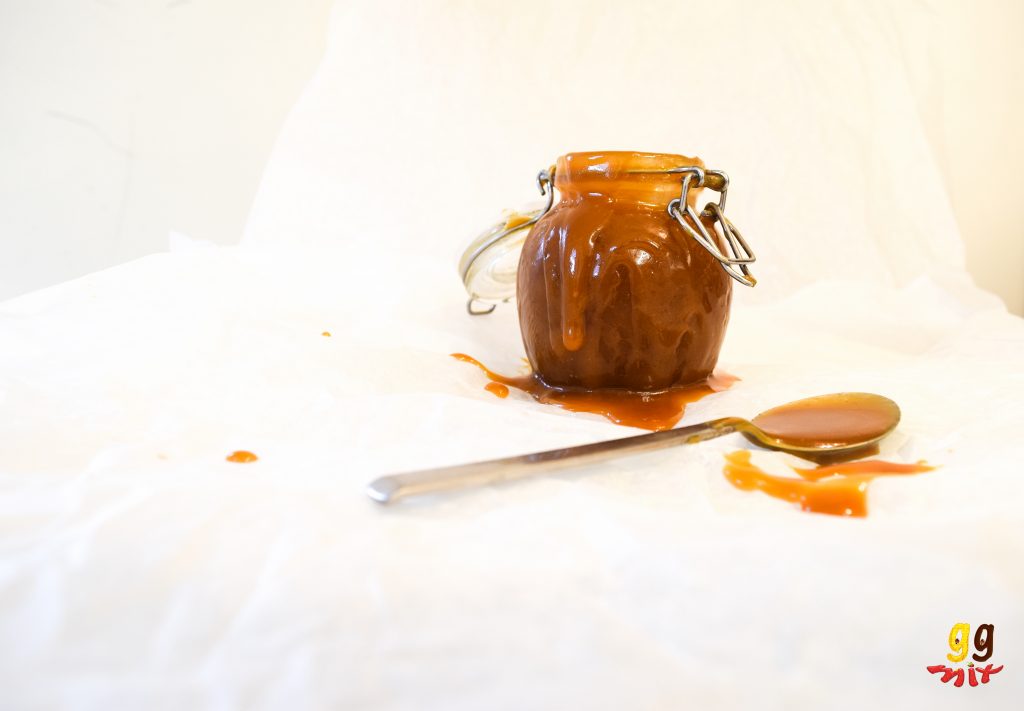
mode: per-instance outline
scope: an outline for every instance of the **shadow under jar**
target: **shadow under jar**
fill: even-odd
[[[733,281],[713,255],[687,234],[666,209],[671,201],[680,197],[680,175],[664,172],[680,166],[704,166],[699,159],[677,155],[630,152],[571,153],[557,160],[553,183],[560,197],[532,228],[524,243],[517,273],[517,298],[521,331],[528,359],[537,376],[550,387],[658,391],[704,381],[715,367],[728,320]],[[713,220],[703,215],[698,218],[713,235]],[[699,191],[689,190],[686,201],[692,207]],[[683,219],[696,228],[689,213]]]

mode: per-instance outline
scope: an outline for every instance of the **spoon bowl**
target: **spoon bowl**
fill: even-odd
[[[818,396],[795,401],[767,410],[739,429],[748,440],[763,447],[783,451],[817,461],[825,460],[836,461],[861,455],[875,447],[898,426],[901,416],[899,406],[889,398],[870,393],[853,392]]]

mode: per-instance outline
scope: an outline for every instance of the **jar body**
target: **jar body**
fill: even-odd
[[[686,233],[667,212],[668,201],[679,196],[681,178],[657,171],[688,165],[703,165],[698,159],[664,154],[605,152],[562,156],[556,165],[555,184],[561,198],[533,227],[524,244],[517,275],[519,319],[526,352],[535,373],[551,387],[656,391],[702,381],[713,371],[725,333],[731,297],[731,279],[710,254]]]

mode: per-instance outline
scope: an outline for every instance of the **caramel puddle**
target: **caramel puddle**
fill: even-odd
[[[922,461],[915,464],[904,464],[873,460],[864,460],[807,468],[789,467],[802,478],[790,478],[773,475],[752,464],[750,450],[740,450],[725,455],[726,463],[722,473],[731,484],[742,490],[759,490],[773,497],[799,504],[803,511],[850,517],[865,517],[867,513],[867,493],[870,482],[878,476],[907,475],[930,471],[935,468]]]
[[[452,357],[480,368],[493,382],[484,387],[500,397],[505,397],[491,388],[495,385],[513,387],[529,394],[539,402],[556,406],[575,412],[584,412],[601,415],[616,424],[656,431],[672,428],[682,417],[687,405],[713,393],[726,390],[740,379],[733,375],[714,373],[703,383],[650,393],[613,389],[597,391],[556,388],[547,385],[534,373],[521,376],[506,376],[495,373],[471,356],[453,352]]]

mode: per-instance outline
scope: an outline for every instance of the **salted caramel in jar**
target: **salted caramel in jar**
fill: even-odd
[[[484,284],[510,298],[512,278],[525,350],[535,374],[548,386],[565,389],[659,391],[704,381],[715,367],[727,325],[733,280],[751,286],[755,283],[747,265],[755,260],[751,251],[724,211],[729,179],[720,171],[706,169],[700,159],[678,155],[631,152],[596,152],[566,154],[538,178],[549,205],[532,213],[512,217],[478,239],[463,258],[463,276],[471,294],[470,313],[478,313],[477,300],[498,300],[491,294],[474,292],[474,285]],[[694,206],[703,188],[719,195],[698,213]],[[511,259],[518,248],[518,260],[513,271]]]

